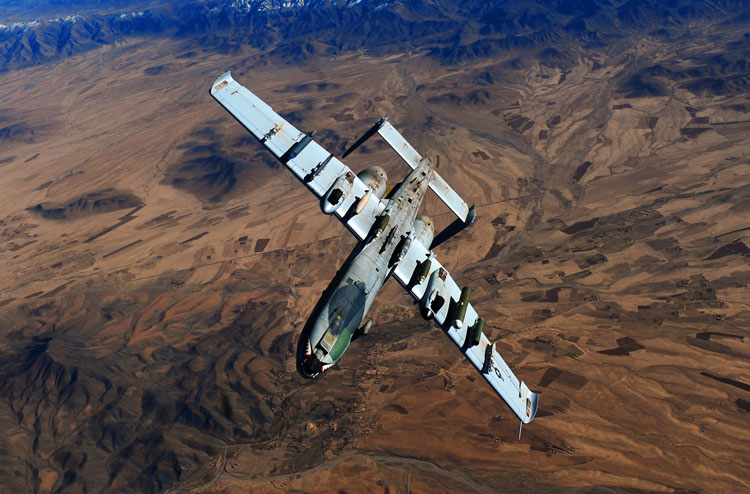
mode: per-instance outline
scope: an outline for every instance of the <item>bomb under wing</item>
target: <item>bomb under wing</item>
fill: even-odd
[[[422,157],[384,117],[365,133],[343,156],[350,153],[369,138],[379,134],[412,169],[407,177],[386,194],[387,176],[380,167],[373,166],[357,174],[315,141],[315,132],[301,132],[250,91],[241,85],[227,71],[212,84],[211,95],[252,134],[319,199],[322,212],[340,220],[359,241],[357,245],[318,302],[300,335],[297,357],[298,370],[304,377],[315,378],[336,364],[352,342],[370,329],[371,321],[363,322],[379,291],[390,277],[395,278],[417,300],[422,316],[435,321],[523,423],[532,421],[538,408],[538,396],[516,377],[484,333],[484,323],[470,302],[471,292],[469,287],[460,288],[431,250],[434,233],[432,221],[419,213],[425,194],[431,189],[457,216],[455,232],[473,224],[475,212],[436,172],[430,160]]]

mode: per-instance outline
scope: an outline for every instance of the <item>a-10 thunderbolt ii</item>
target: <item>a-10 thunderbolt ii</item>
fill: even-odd
[[[306,378],[318,377],[338,361],[353,340],[367,332],[372,322],[362,323],[381,287],[392,275],[417,300],[421,315],[436,322],[520,419],[521,426],[535,418],[539,397],[516,377],[483,333],[484,320],[479,317],[469,301],[470,288],[460,288],[431,251],[434,233],[433,223],[428,217],[418,214],[427,189],[431,189],[455,214],[458,226],[467,226],[474,222],[475,212],[435,171],[430,160],[421,156],[384,117],[343,154],[342,158],[377,132],[412,169],[405,179],[387,193],[386,171],[375,165],[356,173],[314,141],[315,132],[305,133],[298,130],[253,93],[241,85],[227,72],[214,82],[210,91],[212,96],[291,171],[320,201],[323,213],[337,217],[360,241],[321,298],[303,330],[297,354],[297,368]]]

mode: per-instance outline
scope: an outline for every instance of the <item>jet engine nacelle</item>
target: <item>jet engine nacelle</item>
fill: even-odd
[[[344,203],[347,197],[351,194],[354,178],[354,174],[351,172],[347,172],[346,174],[338,177],[331,186],[321,200],[321,209],[326,214],[332,214]]]
[[[422,245],[429,249],[433,239],[434,233],[434,226],[430,217],[425,215],[418,215],[414,221],[413,226],[413,230],[414,238],[422,243]]]
[[[371,166],[358,173],[357,176],[366,186],[370,191],[373,194],[380,199],[382,199],[386,192],[387,188],[387,176],[385,171],[379,166]]]

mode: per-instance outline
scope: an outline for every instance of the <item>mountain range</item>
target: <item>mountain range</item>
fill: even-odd
[[[310,1],[254,0],[171,1],[151,2],[121,0],[113,3],[93,0],[79,2],[6,0],[0,3],[14,21],[0,20],[0,70],[22,68],[70,56],[130,37],[169,37],[179,39],[205,50],[232,50],[243,44],[262,49],[278,59],[297,62],[316,55],[333,56],[358,50],[381,54],[391,52],[422,51],[448,65],[479,57],[490,57],[511,51],[540,53],[547,63],[561,63],[572,55],[575,46],[616,49],[624,39],[634,36],[664,40],[677,40],[693,35],[696,30],[714,29],[718,31],[741,29],[750,17],[750,3],[743,0],[690,1],[628,0],[542,1],[416,0],[387,1],[383,0]]]

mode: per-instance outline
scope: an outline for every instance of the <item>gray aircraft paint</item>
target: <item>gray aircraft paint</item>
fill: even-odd
[[[377,295],[390,273],[390,263],[399,244],[414,228],[414,222],[433,173],[426,159],[424,164],[412,171],[393,193],[385,209],[391,218],[385,232],[379,236],[365,240],[366,244],[345,272],[342,281],[331,296],[326,296],[322,311],[315,318],[315,322],[310,333],[310,343],[314,353],[323,365],[335,363],[341,356],[372,305]],[[348,296],[353,306],[349,309],[344,309],[344,318],[337,303],[344,295],[353,291],[358,292],[358,296]],[[333,343],[327,333],[334,333],[328,328],[340,318],[347,320],[345,331],[336,330]],[[340,342],[342,338],[346,339],[346,346],[342,350]]]
[[[360,242],[345,262],[313,311],[300,336],[301,347],[298,351],[298,368],[303,375],[314,377],[333,365],[356,335],[356,330],[388,276],[394,277],[423,307],[440,290],[439,297],[445,303],[430,305],[429,317],[438,325],[523,423],[532,421],[538,408],[538,395],[518,379],[482,330],[484,323],[469,300],[461,302],[462,319],[455,316],[462,290],[431,251],[432,225],[426,217],[414,222],[428,186],[458,217],[457,221],[468,227],[473,221],[475,212],[431,167],[429,160],[423,158],[384,117],[367,132],[367,137],[379,134],[413,170],[399,188],[386,199],[370,192],[372,187],[378,189],[372,179],[381,175],[374,170],[358,175],[314,140],[314,132],[304,133],[280,116],[267,104],[233,79],[228,71],[215,81],[210,91],[213,97],[272,153],[320,200],[323,212],[339,219]],[[324,343],[326,352],[318,352],[321,341],[328,333],[330,337]],[[416,223],[425,229],[420,232],[411,232]],[[327,331],[333,325],[335,335]]]

